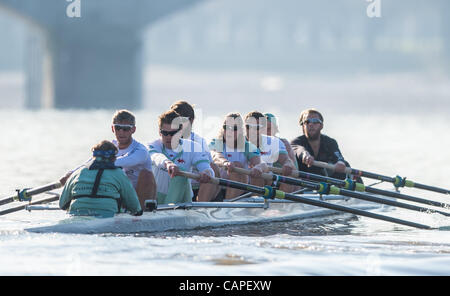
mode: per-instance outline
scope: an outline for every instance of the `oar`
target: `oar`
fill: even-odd
[[[223,186],[232,187],[237,189],[249,191],[267,198],[278,198],[285,199],[297,202],[338,211],[349,213],[376,219],[412,227],[423,229],[432,229],[430,226],[395,218],[365,211],[344,206],[311,199],[284,192],[273,188],[269,186],[261,187],[229,180],[218,178],[211,178],[211,183]],[[189,178],[198,179],[200,175],[181,171],[178,174]]]
[[[37,200],[27,203],[13,207],[0,211],[0,216],[6,214],[14,212],[25,209],[27,206],[31,205],[42,204],[51,202],[59,200],[59,194],[56,194],[50,197]]]
[[[326,194],[324,195],[332,194],[341,195],[354,198],[368,201],[378,203],[394,206],[406,209],[420,212],[437,213],[441,214],[445,216],[450,216],[450,213],[448,213],[432,209],[399,202],[374,196],[337,187],[324,182],[319,183],[293,178],[272,174],[263,173],[261,177],[267,180],[276,181],[288,184],[300,186],[309,188],[315,190],[320,194]],[[246,169],[240,168],[233,168],[233,171],[240,173],[249,175],[251,171]]]
[[[399,176],[393,177],[386,176],[378,174],[360,170],[355,169],[347,167],[344,173],[360,176],[378,180],[393,183],[396,188],[403,187],[410,187],[446,194],[450,194],[450,190],[422,184],[411,181],[406,179],[406,177],[403,178]],[[318,167],[335,170],[335,165],[319,161],[314,161],[313,165]]]
[[[31,189],[27,189],[17,190],[16,194],[9,197],[4,198],[0,200],[0,205],[3,205],[11,202],[18,201],[30,201],[32,196],[35,195],[39,194],[62,187],[62,184],[58,181],[51,183],[38,187]]]
[[[450,208],[450,204],[434,201],[400,193],[371,187],[364,186],[364,184],[356,182],[350,179],[344,180],[337,179],[301,171],[294,171],[292,175],[295,177],[299,177],[303,179],[326,182],[343,188],[349,190],[363,192],[367,192],[406,200],[410,201],[444,208],[448,209]],[[277,174],[281,174],[283,169],[274,167],[268,167],[271,171]]]
[[[232,198],[225,201],[229,202],[235,202],[241,199],[246,198],[251,196],[252,194],[251,192],[247,192],[247,193],[241,195],[234,198]],[[308,190],[310,190],[306,188],[305,188],[292,192],[292,194],[298,194],[303,193]]]

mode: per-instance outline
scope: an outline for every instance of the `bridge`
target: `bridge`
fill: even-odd
[[[37,108],[44,105],[59,108],[123,108],[137,109],[141,107],[142,59],[142,41],[141,32],[145,27],[170,14],[194,4],[200,0],[166,0],[162,1],[120,0],[0,0],[0,9],[6,9],[22,18],[44,36],[42,43],[37,36],[29,49],[30,55],[26,68],[26,100],[28,108]]]
[[[151,61],[161,64],[211,69],[256,69],[268,71],[290,71],[309,74],[374,72],[440,70],[450,73],[450,18],[446,17],[450,9],[450,0],[421,1],[417,0],[381,0],[382,18],[369,18],[366,14],[368,0],[281,0],[217,0],[213,1],[183,0],[0,0],[0,8],[5,8],[31,23],[46,37],[38,38],[38,34],[28,37],[26,69],[26,105],[30,108],[48,107],[65,108],[122,108],[139,109],[142,105],[142,69],[146,63],[143,54],[151,54]],[[191,6],[199,2],[205,3],[185,14],[163,21],[163,17]]]
[[[147,34],[151,59],[161,64],[179,65],[198,68],[205,67],[223,68],[235,71],[240,68],[277,72],[288,71],[307,74],[341,74],[358,72],[385,73],[391,71],[422,71],[426,69],[439,68],[450,70],[450,20],[447,16],[450,9],[450,1],[446,0],[423,1],[417,0],[377,0],[381,5],[380,17],[369,17],[366,12],[371,2],[364,0],[280,0],[214,0],[191,10],[187,16],[164,21],[150,27]]]

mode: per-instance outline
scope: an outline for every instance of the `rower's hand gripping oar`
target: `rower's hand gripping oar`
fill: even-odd
[[[396,188],[405,187],[415,188],[422,189],[439,193],[448,194],[450,195],[450,190],[433,186],[417,183],[406,179],[406,177],[403,178],[399,176],[393,177],[378,174],[360,170],[355,169],[347,167],[345,170],[345,173],[363,177],[374,179],[378,180],[392,183]],[[333,170],[335,169],[335,165],[319,161],[314,161],[312,165],[319,167]]]
[[[273,188],[269,186],[261,187],[229,180],[218,178],[211,178],[211,182],[223,186],[232,187],[238,189],[249,191],[262,196],[267,199],[277,198],[290,200],[292,201],[329,209],[353,214],[372,218],[389,222],[422,229],[433,229],[429,226],[412,222],[391,217],[373,213],[340,205],[328,203],[323,201],[311,199],[284,192]],[[178,174],[189,178],[196,179],[200,178],[198,174],[181,171]]]
[[[31,201],[32,196],[39,194],[62,187],[62,184],[58,181],[51,183],[38,187],[31,189],[29,188],[20,190],[16,190],[17,192],[16,194],[2,199],[0,201],[0,205],[2,205],[16,201]]]

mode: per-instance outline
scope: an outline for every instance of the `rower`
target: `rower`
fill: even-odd
[[[220,169],[220,177],[226,179],[243,183],[249,183],[253,185],[264,186],[264,181],[261,177],[262,173],[268,169],[261,162],[260,153],[256,146],[247,141],[244,136],[243,119],[239,113],[230,113],[225,116],[223,124],[216,139],[213,139],[210,145],[211,153],[214,162]],[[244,192],[239,189],[228,187],[223,195],[225,199],[230,199],[240,195]],[[232,171],[232,167],[251,168],[251,180],[245,175],[237,173]]]
[[[113,116],[111,129],[117,139],[112,141],[118,149],[117,157],[115,165],[121,167],[132,183],[139,198],[141,207],[144,208],[145,200],[156,200],[156,184],[152,169],[152,163],[147,149],[145,145],[135,140],[133,136],[136,130],[136,122],[135,115],[131,112],[127,110],[117,110]]]
[[[317,109],[309,109],[302,111],[300,116],[299,123],[302,129],[303,135],[298,137],[291,141],[291,144],[296,157],[299,170],[340,179],[346,179],[345,168],[351,166],[344,158],[339,148],[336,140],[321,133],[324,120],[322,115]],[[312,165],[315,160],[333,164],[335,164],[335,170],[333,171],[313,166]],[[356,180],[361,183],[362,183],[361,177]]]
[[[247,140],[256,146],[260,150],[261,156],[261,160],[269,166],[276,166],[282,168],[282,175],[289,176],[297,169],[294,163],[289,157],[288,152],[284,144],[279,138],[267,135],[267,119],[261,112],[253,111],[247,114],[245,118],[246,132]],[[296,188],[287,184],[280,184],[280,190],[287,192],[293,192]],[[265,185],[271,185],[270,183]]]
[[[278,120],[272,113],[264,113],[264,115],[266,119],[266,126],[267,128],[262,130],[261,132],[266,135],[276,137],[280,139],[283,143],[284,144],[289,157],[293,162],[296,167],[297,170],[298,168],[294,152],[289,142],[286,138],[282,138],[276,135],[279,133],[279,129]],[[277,166],[278,164],[279,163],[274,164]]]
[[[201,177],[199,180],[201,193],[203,183],[207,184],[214,175],[214,171],[211,167],[207,153],[203,152],[200,145],[187,139],[181,138],[182,130],[182,119],[178,113],[173,110],[169,110],[159,116],[158,122],[160,133],[160,138],[148,144],[150,157],[153,163],[153,170],[157,185],[157,198],[158,204],[191,202],[193,195],[191,184],[187,178],[182,176],[178,176],[178,171],[191,171],[194,167],[198,170]],[[203,201],[209,201],[212,196],[208,197],[202,197]]]
[[[192,129],[195,119],[195,115],[194,106],[190,104],[186,101],[181,100],[174,103],[170,106],[170,109],[175,111],[181,116],[186,118],[186,120],[182,122],[183,126],[182,133],[182,138],[191,140],[193,144],[194,143],[198,143],[202,150],[197,152],[205,152],[207,155],[210,162],[210,165],[213,170],[216,177],[220,176],[219,175],[219,169],[214,163],[208,147],[207,141],[202,137],[196,133],[194,133]],[[209,201],[214,199],[220,190],[218,186],[214,184],[210,183],[203,183],[200,191],[200,184],[196,179],[191,179],[191,184],[194,194],[193,200],[198,201]],[[194,166],[193,171],[195,173],[199,173]],[[194,151],[194,146],[192,146],[190,151]]]
[[[142,215],[142,209],[140,205],[138,197],[130,181],[121,169],[114,164],[116,158],[117,148],[113,143],[105,140],[92,147],[93,154],[93,158],[89,165],[71,174],[66,183],[60,197],[59,204],[60,208],[64,210],[69,209],[69,214],[80,216],[95,216],[105,218],[112,217],[123,208],[134,215]]]

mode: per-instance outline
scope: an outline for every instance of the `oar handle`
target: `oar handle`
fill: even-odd
[[[270,167],[269,165],[268,169],[272,172],[279,175],[282,175],[283,172],[282,168],[276,167]],[[292,170],[291,176],[295,178],[298,178],[299,176],[299,174],[297,170]]]
[[[201,177],[200,176],[199,174],[183,171],[179,171],[178,174],[179,175],[189,178],[197,180]],[[247,175],[251,175],[251,171],[247,169],[235,167],[231,169],[235,172]],[[273,179],[273,175],[268,173],[262,173],[261,177],[266,180],[268,180],[272,181]],[[218,185],[220,185],[220,181],[218,178],[212,177],[210,178],[212,183]]]
[[[233,171],[237,173],[248,175],[252,174],[251,173],[251,170],[242,168],[234,167],[233,166],[232,171]],[[264,180],[267,180],[272,181],[273,179],[273,175],[268,173],[262,173],[261,176]]]
[[[335,170],[335,166],[336,165],[327,163],[320,161],[313,161],[313,166],[324,168],[326,169]],[[346,167],[344,172],[347,174],[351,174],[352,172],[352,168],[348,167]]]
[[[200,177],[200,175],[198,174],[184,171],[180,171],[179,170],[178,175],[183,176],[187,178],[198,180]],[[210,177],[211,183],[218,185],[219,185],[219,181],[218,179],[214,177]]]

